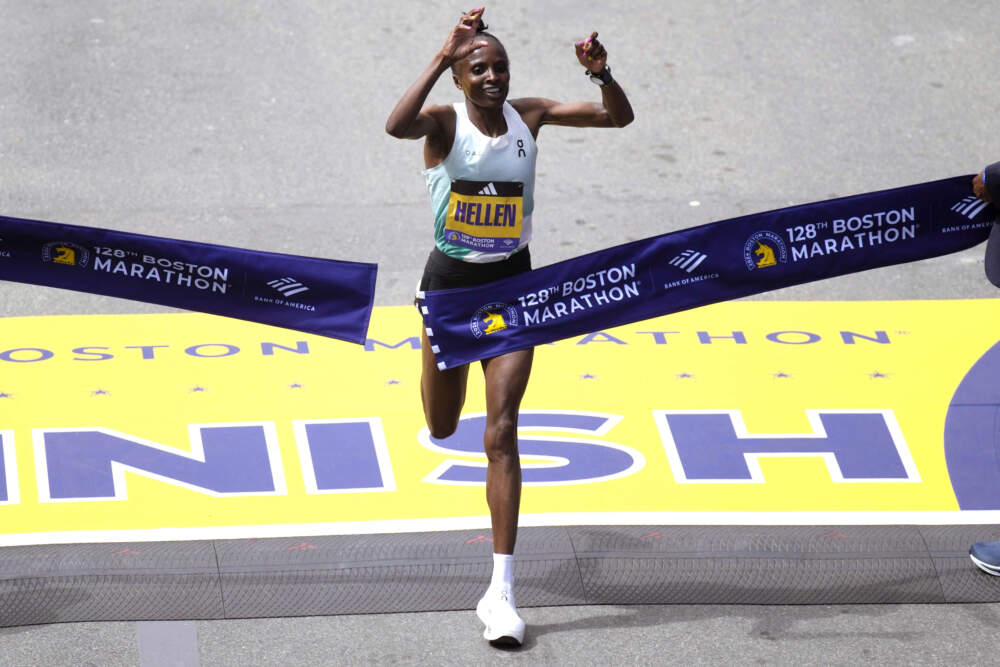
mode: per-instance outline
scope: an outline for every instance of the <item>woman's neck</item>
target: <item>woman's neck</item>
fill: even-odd
[[[485,135],[491,137],[497,137],[502,136],[507,133],[508,129],[502,107],[493,109],[480,107],[470,102],[467,98],[465,103],[469,119],[476,128]]]

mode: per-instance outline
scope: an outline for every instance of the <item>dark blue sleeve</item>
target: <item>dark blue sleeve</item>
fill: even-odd
[[[990,165],[985,168],[985,181],[987,189],[993,202],[1000,202],[1000,161]]]
[[[987,277],[993,285],[1000,287],[1000,223],[995,222],[992,227],[991,233],[988,240],[985,255],[985,269]]]

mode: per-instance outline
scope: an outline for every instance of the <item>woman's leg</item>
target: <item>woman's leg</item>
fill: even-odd
[[[521,490],[521,475],[517,438],[518,409],[527,385],[532,363],[533,350],[523,350],[482,361],[486,383],[487,420],[484,436],[484,448],[488,459],[487,476],[487,500],[490,510],[493,533],[494,568],[490,585],[477,605],[477,615],[485,624],[484,636],[491,644],[517,646],[522,644],[526,625],[517,612],[513,589],[513,552],[515,547]]]
[[[483,361],[486,389],[487,422],[484,434],[484,448],[488,460],[487,475],[487,502],[490,510],[493,532],[494,552],[498,554],[513,554],[515,547],[521,488],[521,473],[517,442],[517,427],[519,406],[526,389],[532,365],[533,349],[510,353]]]
[[[422,358],[421,395],[425,417],[431,436],[435,438],[444,438],[450,436],[457,428],[466,393],[468,373],[468,364],[454,369],[439,370],[425,330],[422,334]]]

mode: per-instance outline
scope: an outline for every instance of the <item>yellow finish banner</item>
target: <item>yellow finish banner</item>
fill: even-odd
[[[996,521],[1000,504],[975,485],[985,466],[976,457],[996,443],[969,444],[967,433],[1000,408],[984,377],[1000,372],[1000,299],[903,302],[728,302],[538,347],[518,426],[524,479],[521,525],[683,523],[962,523]],[[482,443],[484,392],[482,373],[473,367],[462,423],[452,437],[435,441],[424,427],[419,391],[421,320],[413,307],[376,308],[364,347],[248,322],[197,314],[57,316],[0,319],[0,544],[386,532],[487,526]]]

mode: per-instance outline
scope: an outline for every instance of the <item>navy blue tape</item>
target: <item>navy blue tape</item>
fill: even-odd
[[[970,175],[738,217],[617,246],[478,287],[426,292],[420,300],[425,323],[440,367],[448,368],[557,340],[722,301],[812,281],[942,255],[974,246],[986,240],[995,219],[995,209],[971,195]]]
[[[279,326],[362,344],[365,340],[372,307],[377,265],[264,252],[66,224],[12,218],[0,216],[0,279],[130,299]]]

